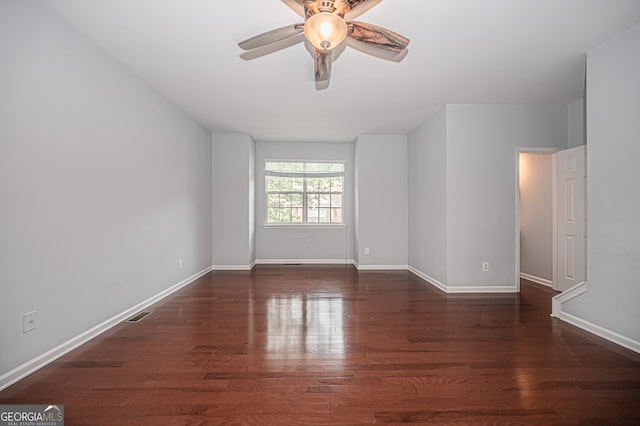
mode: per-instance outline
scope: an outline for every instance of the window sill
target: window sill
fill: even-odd
[[[311,228],[324,229],[328,228],[331,229],[338,229],[347,228],[346,224],[329,223],[325,224],[320,223],[310,224],[297,223],[293,224],[271,223],[264,223],[263,226],[265,228],[270,228],[293,229],[302,228],[307,229]]]

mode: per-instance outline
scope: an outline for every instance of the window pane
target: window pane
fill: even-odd
[[[344,164],[340,163],[306,163],[306,172],[337,172],[344,171]]]
[[[291,207],[291,199],[292,195],[290,194],[280,194],[280,199],[281,207],[286,208]]]
[[[344,172],[344,164],[342,163],[324,163],[324,171]]]
[[[293,191],[302,192],[304,189],[304,183],[303,185],[304,179],[302,178],[291,178],[291,190]]]
[[[291,210],[292,222],[301,223],[303,222],[303,208],[301,207],[293,207]]]
[[[267,202],[269,208],[278,208],[280,205],[280,196],[277,194],[270,194],[269,193]]]
[[[302,208],[303,206],[303,194],[291,194],[291,205],[294,207],[298,207]]]
[[[289,208],[282,208],[280,211],[280,222],[284,223],[288,223],[291,222],[291,217],[292,219],[291,213],[291,209]]]
[[[319,179],[317,178],[308,178],[307,181],[307,191],[310,192],[318,192],[319,183]]]
[[[330,192],[331,190],[331,183],[332,179],[330,178],[322,178],[320,179],[319,180],[319,187],[320,185],[319,191],[322,192]]]
[[[319,217],[317,222],[326,223],[330,222],[330,208],[320,208],[318,214]]]
[[[267,191],[270,192],[286,191],[290,191],[291,185],[290,179],[277,177],[267,176]]]
[[[331,186],[332,178],[307,178],[307,191],[312,192],[331,192]]]
[[[275,208],[269,208],[268,211],[268,222],[279,222],[279,209]]]
[[[319,163],[306,163],[306,166],[305,171],[310,172],[316,172],[323,171],[322,166],[323,168],[323,164]]]
[[[265,162],[265,170],[269,171],[290,172],[300,172],[304,171],[304,163],[284,162]]]
[[[342,209],[340,208],[332,208],[331,211],[331,222],[334,223],[342,223]]]
[[[342,195],[340,194],[333,194],[330,196],[331,202],[331,207],[338,207],[338,208],[342,207]]]
[[[329,195],[324,194],[319,196],[319,206],[322,207],[331,207],[331,200]]]
[[[307,196],[307,221],[313,223],[318,223],[318,216],[319,196],[316,194],[311,194]]]
[[[335,178],[331,178],[331,192],[343,192],[343,178],[341,177],[337,177]]]
[[[307,197],[307,201],[308,207],[318,207],[319,205],[319,195],[317,194],[309,194]]]
[[[276,177],[271,176],[267,176],[267,192],[303,192],[304,188],[303,181],[305,180],[302,178]]]
[[[308,207],[307,210],[307,222],[310,223],[317,223],[318,221],[319,216],[318,208],[316,207]]]

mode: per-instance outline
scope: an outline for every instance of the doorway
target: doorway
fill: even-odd
[[[522,148],[517,151],[516,237],[516,280],[519,289],[520,277],[550,287],[558,291],[564,291],[586,280],[587,217],[586,204],[586,145],[563,150]]]
[[[553,264],[555,193],[554,188],[554,151],[548,151],[520,152],[518,160],[519,170],[518,183],[519,195],[518,199],[519,203],[519,273],[518,282],[520,278],[553,288]]]

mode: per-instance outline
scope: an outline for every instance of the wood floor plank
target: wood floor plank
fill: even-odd
[[[148,309],[153,313],[137,323],[124,322],[0,393],[0,404],[63,404],[68,425],[358,424],[389,423],[474,424],[640,424],[640,355],[618,346],[550,317],[552,290],[523,280],[521,294],[446,295],[407,271],[361,272],[346,266],[290,266],[260,265],[250,272],[214,271]]]

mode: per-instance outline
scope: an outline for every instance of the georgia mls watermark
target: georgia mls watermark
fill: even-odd
[[[64,426],[64,405],[0,405],[0,426]]]

